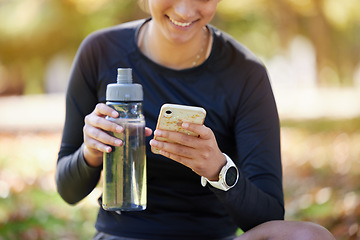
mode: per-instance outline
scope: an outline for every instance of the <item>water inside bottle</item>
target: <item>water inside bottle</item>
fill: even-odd
[[[145,128],[145,122],[143,118],[137,119],[118,118],[112,120],[123,127],[125,131],[121,134],[115,132],[114,136],[123,140],[123,147],[114,147],[112,152],[104,155],[104,173],[103,206],[105,210],[136,211],[143,210],[146,208],[147,196],[146,186],[147,182],[146,173],[145,136],[144,132]]]

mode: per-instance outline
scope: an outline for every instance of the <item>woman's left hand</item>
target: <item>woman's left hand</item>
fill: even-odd
[[[190,136],[186,134],[177,132],[162,130],[155,130],[154,135],[168,140],[170,142],[160,141],[153,139],[150,141],[150,145],[159,149],[160,149],[160,154],[184,165],[190,168],[199,175],[207,178],[212,181],[217,181],[218,179],[221,168],[226,164],[226,159],[218,147],[214,133],[211,129],[203,125],[188,123],[183,123],[182,127],[199,135],[199,137],[194,136]]]

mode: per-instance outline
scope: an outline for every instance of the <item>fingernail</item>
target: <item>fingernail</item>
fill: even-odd
[[[112,149],[111,147],[106,147],[105,151],[107,152],[105,153],[109,153],[113,150]]]
[[[116,132],[121,133],[123,131],[123,127],[119,126],[116,127]]]
[[[114,118],[118,117],[118,112],[116,111],[112,111],[112,115],[111,113],[112,117],[116,117]]]
[[[161,135],[161,131],[157,129],[157,130],[154,131],[154,135],[159,136]]]
[[[122,141],[118,139],[116,141],[115,139],[115,144],[116,146],[120,146],[122,143]]]
[[[182,126],[184,128],[188,128],[189,126],[189,124],[187,123],[183,123]]]
[[[152,139],[153,140],[149,140],[151,141],[149,142],[151,146],[155,146],[153,147],[157,146],[157,141],[156,141]]]

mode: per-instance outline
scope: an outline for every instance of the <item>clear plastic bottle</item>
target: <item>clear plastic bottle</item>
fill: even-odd
[[[146,209],[147,199],[146,153],[145,150],[145,120],[142,111],[143,90],[141,84],[134,84],[132,81],[132,70],[128,68],[127,69],[119,68],[118,73],[117,83],[108,85],[106,94],[107,104],[115,109],[119,114],[119,118],[106,118],[115,122],[125,128],[122,134],[110,133],[123,141],[122,147],[114,147],[110,153],[105,153],[103,166],[104,172],[103,190],[102,205],[105,210],[114,211],[138,211]]]

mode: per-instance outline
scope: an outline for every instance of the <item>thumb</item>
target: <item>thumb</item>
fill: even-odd
[[[151,131],[153,130],[147,127],[145,127],[145,135],[146,137],[151,136],[153,131]]]

